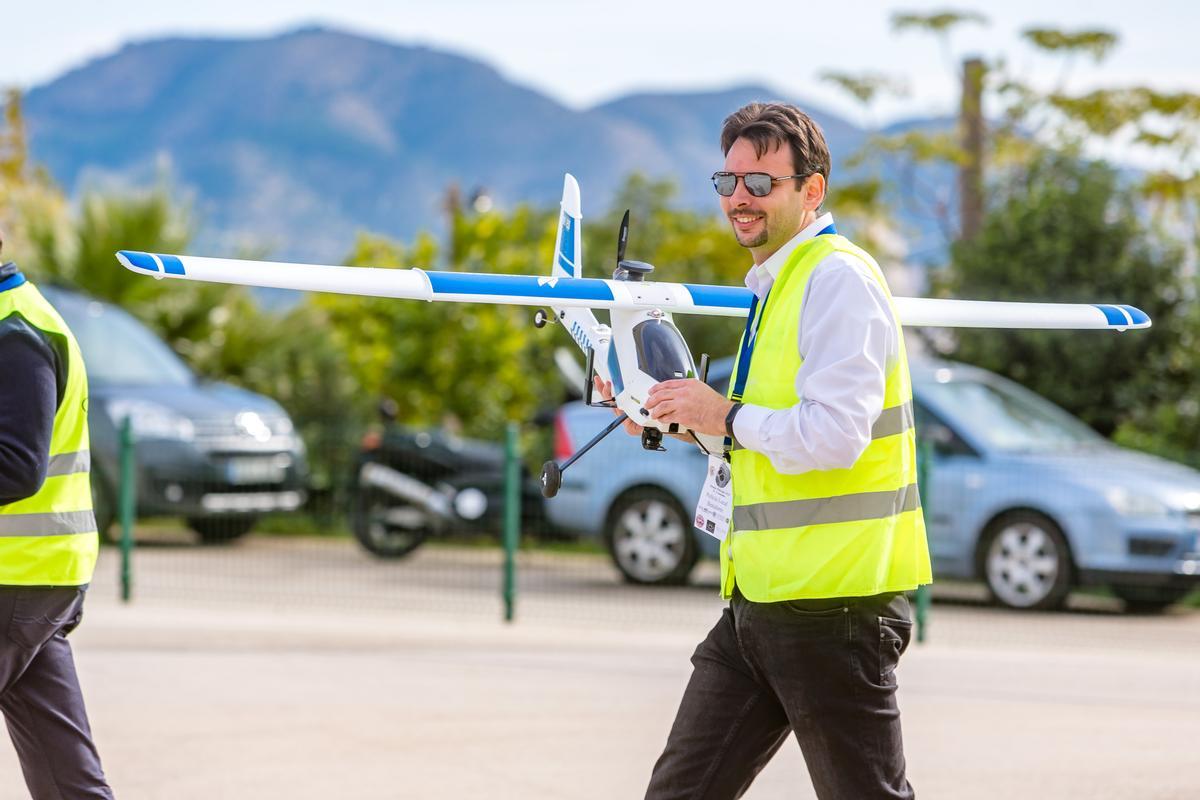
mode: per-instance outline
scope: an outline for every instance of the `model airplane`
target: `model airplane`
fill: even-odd
[[[547,461],[542,474],[543,492],[550,498],[560,487],[562,471],[629,417],[643,426],[642,443],[646,449],[660,449],[663,432],[689,434],[705,452],[722,452],[725,440],[657,422],[642,405],[652,385],[671,378],[706,377],[708,356],[702,356],[699,368],[671,317],[672,313],[743,316],[749,311],[751,294],[748,288],[646,281],[654,266],[624,258],[629,219],[627,211],[619,233],[616,269],[611,280],[582,277],[581,208],[579,187],[573,175],[565,175],[553,265],[549,276],[487,274],[295,264],[119,251],[116,257],[125,267],[142,275],[243,285],[444,302],[495,303],[544,307],[535,311],[534,324],[540,328],[553,321],[563,325],[587,357],[586,403],[592,404],[592,372],[613,386],[614,400],[602,403],[622,411],[615,421],[561,465]],[[895,308],[903,326],[1045,329],[1099,329],[1122,330],[1150,327],[1148,315],[1129,305],[992,302],[895,297]],[[608,309],[610,325],[597,321],[594,309]]]

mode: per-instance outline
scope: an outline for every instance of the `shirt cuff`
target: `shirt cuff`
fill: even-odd
[[[732,426],[736,443],[739,447],[764,453],[764,443],[768,440],[764,435],[765,423],[773,412],[770,408],[749,404],[744,404],[735,417]]]

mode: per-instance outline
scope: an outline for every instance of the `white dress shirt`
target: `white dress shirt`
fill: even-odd
[[[780,411],[747,403],[737,414],[732,428],[740,446],[764,454],[779,473],[790,474],[851,467],[870,443],[872,426],[882,411],[886,376],[899,356],[899,332],[885,294],[868,265],[856,256],[838,252],[827,256],[811,271],[801,313],[798,347],[803,362],[794,381],[800,403]],[[828,212],[806,227],[762,264],[750,267],[745,284],[762,301],[795,248],[834,222]]]

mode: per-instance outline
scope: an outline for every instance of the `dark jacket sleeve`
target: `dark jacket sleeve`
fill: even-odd
[[[21,318],[15,315],[0,321],[0,504],[12,503],[35,494],[41,488],[46,476],[52,431],[58,402],[55,353],[40,333]]]

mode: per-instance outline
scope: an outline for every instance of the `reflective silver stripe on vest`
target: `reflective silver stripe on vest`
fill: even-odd
[[[883,409],[880,415],[872,426],[871,439],[874,440],[902,433],[913,427],[914,423],[914,415],[912,402],[908,401],[901,405]]]
[[[753,531],[796,528],[814,525],[887,518],[920,508],[918,486],[914,483],[893,491],[859,493],[823,498],[759,503],[735,507],[733,514],[734,531]]]
[[[872,426],[871,439],[875,440],[902,433],[908,430],[914,426],[914,414],[912,402],[909,401],[901,405],[883,409],[880,415]],[[742,445],[735,439],[731,448],[733,451],[744,449]]]
[[[58,454],[50,457],[47,472],[47,477],[51,477],[86,472],[90,470],[90,449]]]
[[[95,532],[97,528],[93,510],[82,511],[16,514],[0,514],[0,536],[19,536],[23,537],[64,535]]]

